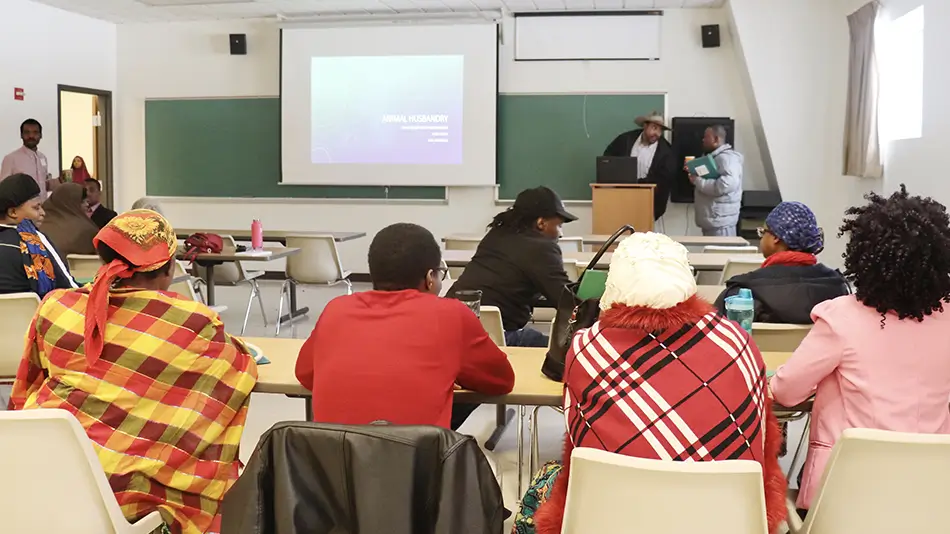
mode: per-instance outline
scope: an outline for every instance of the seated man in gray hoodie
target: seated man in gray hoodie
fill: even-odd
[[[735,236],[737,227],[742,196],[743,170],[743,156],[726,143],[726,128],[717,124],[706,129],[703,140],[704,149],[714,158],[720,176],[715,179],[706,179],[690,174],[690,180],[694,187],[695,220],[705,236]]]

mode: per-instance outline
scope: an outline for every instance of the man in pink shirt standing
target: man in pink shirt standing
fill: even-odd
[[[42,125],[36,120],[31,118],[22,123],[20,129],[23,146],[5,156],[0,165],[0,180],[9,176],[20,173],[26,174],[34,178],[40,188],[40,198],[45,199],[49,190],[54,186],[55,181],[51,179],[48,169],[48,161],[45,155],[37,149],[42,136]]]

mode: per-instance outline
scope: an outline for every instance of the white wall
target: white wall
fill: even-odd
[[[279,93],[279,41],[277,29],[268,22],[234,21],[229,22],[120,25],[118,29],[118,87],[116,102],[117,206],[126,207],[146,191],[145,178],[144,101],[149,98],[177,98],[275,96]],[[713,23],[728,24],[726,10],[667,10],[663,23],[662,60],[658,62],[513,62],[513,21],[506,18],[503,28],[505,38],[500,50],[499,88],[502,93],[552,93],[667,92],[668,116],[733,116],[737,121],[737,144],[746,156],[746,188],[766,188],[765,175],[752,131],[747,102],[727,31],[721,49],[703,49],[700,45],[700,25]],[[165,200],[164,206],[173,223],[180,226],[221,228],[249,226],[251,218],[261,218],[265,228],[292,230],[361,230],[372,234],[391,222],[408,221],[425,225],[438,236],[454,232],[478,232],[501,207],[494,202],[494,188],[450,188],[447,203],[391,203],[253,200],[225,201]],[[358,272],[366,272],[365,252],[370,240],[366,239],[342,245],[345,267]],[[686,233],[686,208],[677,205],[666,215],[665,230],[670,233]],[[248,34],[248,56],[229,56],[227,44],[227,33]],[[582,218],[565,229],[568,235],[590,231],[590,209],[588,204],[570,207]]]
[[[769,158],[784,200],[799,200],[812,207],[825,230],[826,250],[820,259],[831,266],[840,266],[845,242],[836,236],[846,207],[863,202],[861,196],[869,190],[881,191],[882,180],[861,179],[842,175],[842,150],[848,65],[849,33],[846,16],[857,6],[855,0],[830,1],[826,0],[730,0],[729,7],[739,45],[737,49],[748,73],[747,79],[757,107],[754,113],[769,148]]]
[[[116,28],[114,24],[70,13],[26,0],[1,0],[0,5],[0,71],[0,154],[4,154],[20,146],[19,124],[29,116],[40,121],[44,127],[44,137],[39,149],[48,156],[50,172],[56,174],[59,167],[57,116],[57,84],[63,84],[112,91],[116,88]],[[14,86],[25,89],[25,100],[16,102],[13,98]]]
[[[945,0],[883,0],[887,17],[896,18],[924,4],[924,89],[922,138],[896,141],[885,146],[885,187],[887,191],[896,190],[902,182],[906,184],[910,193],[931,196],[945,205],[950,205],[950,181],[947,177],[945,158],[947,150],[947,140],[950,136],[950,101],[946,98],[950,93],[950,71],[946,66],[946,56],[950,46],[950,3]]]

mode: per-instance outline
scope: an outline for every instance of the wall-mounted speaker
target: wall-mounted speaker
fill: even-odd
[[[713,48],[720,47],[720,25],[715,24],[713,25],[704,25],[701,27],[702,35],[702,44],[703,48]]]
[[[247,47],[246,34],[230,34],[229,37],[231,55],[247,55]]]

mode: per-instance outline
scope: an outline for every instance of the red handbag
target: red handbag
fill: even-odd
[[[194,261],[199,254],[213,253],[214,254],[222,252],[223,248],[223,240],[220,235],[207,233],[194,233],[185,240],[185,250],[184,259],[190,261]]]

